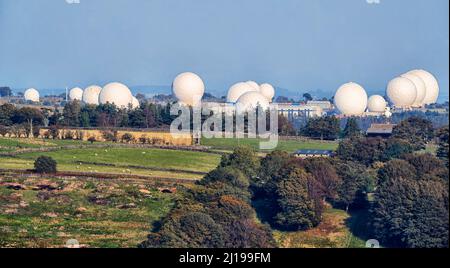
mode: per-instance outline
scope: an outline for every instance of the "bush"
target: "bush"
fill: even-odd
[[[88,138],[88,140],[92,145],[95,141],[96,143],[96,138],[92,136]]]
[[[37,158],[34,164],[34,165],[36,172],[41,173],[56,173],[57,171],[57,165],[56,161],[52,158],[47,156],[41,156]]]

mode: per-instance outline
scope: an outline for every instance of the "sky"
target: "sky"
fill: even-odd
[[[251,80],[270,83],[300,93],[318,90],[329,92],[330,97],[341,84],[352,81],[359,83],[370,92],[384,94],[388,80],[412,69],[420,68],[432,72],[438,80],[441,88],[440,101],[447,101],[449,96],[449,0],[38,0],[0,0],[0,84],[14,88],[61,88],[97,84],[102,85],[116,80],[130,86],[147,85],[170,85],[177,73],[189,71],[199,74],[205,82],[207,92],[223,94],[235,82]]]

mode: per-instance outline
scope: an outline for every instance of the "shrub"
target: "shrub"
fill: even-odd
[[[122,140],[123,141],[124,141],[128,143],[132,142],[133,140],[134,142],[134,138],[133,135],[129,133],[125,133],[124,135],[123,133]]]
[[[47,156],[41,156],[37,158],[34,164],[34,165],[36,172],[41,173],[56,173],[57,171],[57,165],[56,161],[52,158]]]
[[[88,140],[92,145],[95,141],[96,143],[96,138],[92,136],[93,137],[89,137]]]

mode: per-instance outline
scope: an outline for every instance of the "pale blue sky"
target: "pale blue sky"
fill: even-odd
[[[45,88],[80,86],[118,81],[131,85],[169,85],[178,72],[192,71],[201,75],[209,91],[223,93],[233,83],[242,80],[254,80],[301,92],[320,89],[333,93],[340,84],[350,81],[358,82],[372,92],[383,93],[388,80],[411,69],[422,68],[431,71],[439,80],[442,91],[440,101],[448,100],[449,74],[449,0],[379,0],[380,4],[370,4],[365,0],[79,0],[81,4],[69,4],[64,0],[0,0],[0,84],[18,88],[32,87]]]

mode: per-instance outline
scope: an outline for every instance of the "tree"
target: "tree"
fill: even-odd
[[[81,102],[77,100],[73,100],[75,101],[68,102],[64,107],[63,113],[64,121],[64,125],[67,126],[75,127],[79,127],[80,125],[81,117],[80,119],[81,113]]]
[[[17,110],[13,117],[12,121],[17,124],[25,124],[26,130],[26,134],[29,138],[34,136],[33,126],[36,125],[42,124],[44,117],[42,112],[38,109],[26,107],[20,108],[22,109]]]
[[[352,117],[348,119],[345,127],[342,134],[343,137],[348,138],[358,136],[362,135],[361,134],[361,130],[359,126],[356,118]]]
[[[366,171],[368,169],[363,165],[349,161],[335,160],[334,165],[336,169],[336,172],[339,177],[339,183],[336,188],[337,195],[335,199],[333,200],[335,204],[344,207],[347,212],[351,207],[361,207],[367,205],[365,199],[366,193],[370,191],[373,187],[374,181]]]
[[[336,170],[329,160],[321,158],[311,158],[304,161],[305,170],[312,175],[316,183],[314,184],[315,188],[314,191],[323,199],[327,198],[331,199],[335,199],[337,195],[337,188],[341,181],[341,180],[336,171]]]
[[[16,108],[13,104],[8,103],[4,103],[6,104],[0,105],[0,125],[9,126],[10,126],[13,124],[12,117],[17,113],[17,109]]]
[[[444,127],[443,127],[438,130],[436,135],[438,138],[438,144],[439,144],[436,155],[445,162],[447,167],[449,166],[449,127],[448,125]]]
[[[277,195],[278,212],[274,219],[279,228],[292,231],[299,230],[306,230],[311,228],[317,226],[320,221],[320,216],[316,212],[314,200],[310,199],[308,185],[310,180],[309,176],[304,170],[297,168],[287,169],[284,177],[278,182],[276,191]]]
[[[430,180],[428,176],[417,175],[415,168],[405,160],[394,159],[386,163],[384,167],[379,170],[379,183],[375,194],[375,198],[372,213],[372,222],[375,235],[382,242],[389,246],[402,247],[417,247],[421,248],[430,247],[448,247],[449,227],[448,192],[448,186],[443,181],[436,178]]]
[[[335,116],[326,116],[324,117],[314,118],[310,118],[305,126],[302,130],[303,135],[314,138],[324,140],[322,139],[329,140],[334,140],[338,138],[340,132],[339,121]]]
[[[284,116],[283,115],[279,115],[278,118],[278,134],[282,136],[292,136],[296,135],[296,131],[294,127],[290,121]]]
[[[430,141],[433,136],[434,131],[432,123],[428,120],[418,117],[411,117],[407,119],[402,121],[398,125],[394,127],[393,132],[391,137],[401,139],[408,141],[412,145],[413,145],[415,150],[425,149],[426,142]]]
[[[35,161],[34,166],[37,173],[46,173],[44,174],[51,173],[56,173],[57,171],[57,165],[56,161],[52,158],[47,156],[39,156]]]
[[[368,166],[377,161],[380,161],[382,157],[386,147],[386,141],[379,137],[370,137],[366,138],[362,137],[351,137],[353,138],[343,140],[339,144],[337,151],[337,155],[340,159],[344,160],[355,161],[363,164]]]
[[[220,166],[223,167],[229,166],[234,167],[238,169],[244,173],[248,177],[252,180],[254,179],[256,175],[260,165],[260,161],[258,157],[253,149],[247,146],[238,146],[233,152],[232,154],[227,155],[223,155],[221,161]]]

